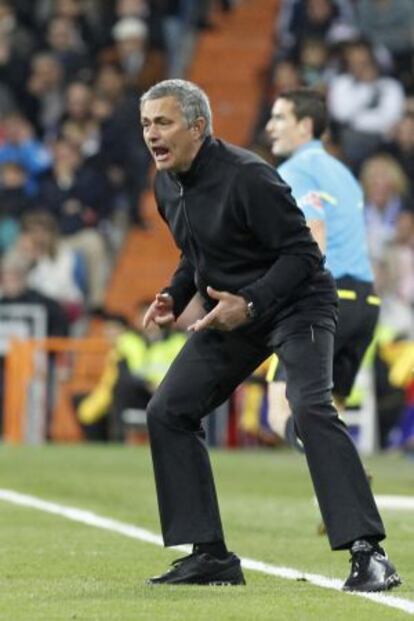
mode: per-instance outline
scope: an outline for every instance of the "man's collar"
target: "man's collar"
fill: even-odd
[[[193,183],[197,176],[198,171],[200,170],[208,159],[211,148],[214,143],[214,139],[210,136],[207,136],[204,140],[200,148],[192,162],[191,167],[186,171],[182,173],[173,173],[173,175],[185,186],[191,185]]]
[[[295,152],[294,154],[301,153],[307,150],[312,149],[323,149],[323,145],[321,140],[317,139],[312,139],[299,147]]]

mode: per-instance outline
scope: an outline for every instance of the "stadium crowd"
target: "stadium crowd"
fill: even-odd
[[[113,259],[128,226],[145,226],[140,210],[140,198],[148,183],[149,159],[139,131],[137,111],[140,94],[154,82],[167,77],[181,77],[186,74],[199,30],[209,26],[211,1],[196,2],[175,0],[0,0],[0,251],[3,257],[26,259],[29,283],[69,309],[69,321],[76,320],[83,311],[102,305],[106,283]],[[54,242],[38,241],[54,235]],[[230,8],[231,2],[222,2],[223,8]]]
[[[138,97],[152,84],[162,78],[186,76],[200,31],[211,26],[212,0],[14,0],[0,0],[0,256],[1,264],[0,305],[38,304],[46,313],[46,336],[83,336],[90,316],[99,317],[103,307],[106,284],[126,231],[131,227],[147,227],[141,215],[141,197],[148,184],[150,158],[143,142],[138,120]],[[225,12],[231,8],[232,0],[221,0],[215,5]],[[2,377],[4,351],[0,355],[0,373]]]

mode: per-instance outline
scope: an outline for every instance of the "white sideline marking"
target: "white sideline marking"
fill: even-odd
[[[390,495],[375,495],[375,499],[377,506],[381,509],[387,509],[401,511],[414,511],[414,496]],[[315,506],[318,506],[318,502],[316,496],[314,496],[313,501]]]
[[[51,502],[32,496],[5,489],[0,489],[0,499],[13,504],[40,510],[49,513],[61,516],[74,521],[121,534],[134,539],[157,545],[164,546],[161,536],[136,526],[100,516],[92,512]],[[245,569],[256,571],[281,578],[293,580],[305,580],[313,585],[334,590],[341,591],[342,580],[328,578],[320,575],[299,571],[292,568],[276,566],[252,559],[242,558],[242,564]],[[385,594],[365,593],[343,593],[345,594],[365,598],[385,606],[397,609],[414,616],[414,601]],[[187,546],[174,546],[175,549],[187,552],[190,548]]]
[[[378,505],[381,509],[406,510],[414,510],[414,496],[384,495],[375,495],[375,499]]]

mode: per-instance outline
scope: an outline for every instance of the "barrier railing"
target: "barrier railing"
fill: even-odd
[[[79,339],[65,338],[22,339],[12,339],[8,353],[5,359],[3,417],[3,438],[6,442],[38,444],[48,439],[56,441],[76,441],[82,439],[82,433],[74,412],[73,399],[74,395],[87,392],[94,387],[103,369],[104,359],[109,347],[107,341],[95,338]]]

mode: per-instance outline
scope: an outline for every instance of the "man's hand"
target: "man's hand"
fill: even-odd
[[[158,293],[146,313],[143,320],[143,327],[146,328],[152,322],[159,326],[167,326],[175,321],[175,317],[173,311],[173,298],[167,293]]]
[[[207,292],[210,297],[218,301],[218,304],[202,319],[198,320],[187,328],[188,330],[196,332],[206,328],[212,328],[224,331],[230,331],[240,326],[248,321],[247,308],[247,301],[241,296],[235,295],[228,292],[215,290],[211,287],[207,287]]]

